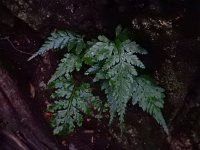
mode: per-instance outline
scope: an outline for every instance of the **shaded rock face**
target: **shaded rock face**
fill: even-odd
[[[166,136],[163,132],[161,127],[158,126],[152,118],[135,107],[128,112],[127,119],[127,129],[121,138],[117,132],[110,131],[110,136],[116,141],[125,149],[171,149],[175,150],[182,149],[198,149],[200,140],[199,125],[199,108],[198,109],[200,91],[199,93],[199,74],[200,70],[199,66],[200,50],[200,1],[180,0],[175,1],[165,0],[105,0],[23,0],[1,0],[2,6],[0,17],[0,39],[8,36],[16,48],[28,53],[34,53],[42,42],[41,35],[48,35],[50,31],[60,28],[72,29],[75,31],[82,32],[93,36],[99,34],[113,35],[114,29],[119,23],[129,26],[133,30],[135,39],[138,43],[149,51],[149,55],[143,59],[150,73],[152,73],[160,85],[165,88],[167,97],[164,111],[164,115],[169,125],[172,129],[171,134],[172,138],[167,140]],[[13,76],[22,76],[28,80],[26,84],[32,81],[35,88],[36,99],[48,100],[48,94],[45,93],[46,90],[38,88],[41,83],[46,83],[50,77],[57,64],[56,55],[48,54],[43,57],[32,62],[26,63],[26,59],[30,56],[16,51],[8,40],[0,40],[0,50],[5,49],[0,54],[1,61],[12,64],[14,69]],[[78,132],[75,137],[80,137]],[[178,122],[174,121],[178,118]]]
[[[2,0],[2,2],[14,15],[22,20],[27,23],[30,27],[34,29],[43,32],[47,29],[47,33],[48,32],[56,27],[59,28],[72,28],[80,31],[89,33],[101,31],[105,32],[105,28],[109,28],[111,24],[115,24],[114,19],[115,21],[115,15],[114,17],[115,10],[110,11],[108,7],[106,7],[107,3],[106,1],[88,0],[89,1],[79,0],[42,0],[44,1],[36,0],[28,0],[30,1],[22,0]],[[113,12],[113,22],[109,22],[108,21],[106,15],[110,16]],[[109,27],[108,24],[109,23]]]
[[[135,17],[145,15],[151,15],[157,13],[159,16],[162,11],[174,13],[177,12],[177,7],[180,8],[184,4],[181,0],[179,1],[168,3],[164,1],[154,0],[156,1],[146,0],[126,0],[122,1],[116,0],[100,0],[102,1],[94,0],[55,0],[41,0],[2,0],[3,5],[7,7],[16,17],[22,20],[35,30],[42,32],[48,32],[56,28],[71,28],[75,30],[83,32],[92,34],[101,32],[102,33],[111,34],[113,30],[119,23],[123,24],[125,23],[130,25],[130,21]]]
[[[199,106],[200,101],[199,96],[200,95],[199,88],[199,81],[197,78],[200,69],[199,65],[200,61],[200,46],[199,39],[200,31],[198,27],[200,24],[200,17],[199,19],[200,12],[197,7],[200,6],[200,3],[196,1],[196,3],[176,3],[168,4],[161,2],[156,4],[160,7],[155,7],[154,11],[150,11],[153,9],[148,9],[149,14],[145,13],[142,13],[134,18],[132,22],[137,41],[146,47],[149,51],[151,58],[147,63],[150,69],[161,86],[162,86],[166,89],[167,99],[164,112],[168,122],[171,132],[173,138],[169,139],[171,149],[187,149],[186,146],[190,149],[199,149],[198,128],[199,122],[195,121],[191,118],[198,118]],[[149,130],[153,131],[153,127],[149,123]],[[129,133],[126,137],[130,137],[133,135]],[[165,146],[161,149],[170,149]],[[125,138],[127,142],[130,138]],[[138,126],[133,125],[135,129]],[[129,145],[126,149],[130,149]],[[176,129],[181,128],[180,131]],[[195,138],[191,135],[194,134]],[[187,129],[190,132],[186,132]]]
[[[188,93],[188,89],[195,91],[195,89],[191,89],[191,87],[197,87],[194,84],[194,79],[196,75],[199,71],[200,46],[199,39],[200,31],[198,27],[200,24],[200,16],[199,18],[200,11],[196,6],[200,6],[200,2],[192,3],[188,3],[187,1],[184,3],[173,4],[176,6],[164,4],[160,2],[160,7],[159,12],[155,12],[150,15],[143,15],[134,18],[132,22],[134,31],[139,36],[138,41],[147,45],[147,49],[150,48],[150,54],[153,58],[153,66],[155,76],[166,89],[167,90],[169,102],[175,107],[179,107],[183,102],[185,98]],[[177,10],[172,9],[175,7]],[[170,9],[173,13],[169,12]],[[171,6],[172,8],[167,8]],[[193,18],[193,20],[190,19]]]

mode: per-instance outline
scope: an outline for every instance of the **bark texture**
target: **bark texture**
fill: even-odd
[[[45,127],[39,120],[30,110],[28,105],[27,104],[28,99],[22,96],[21,92],[18,88],[16,83],[12,79],[5,70],[0,67],[0,97],[1,105],[0,110],[1,128],[0,137],[1,139],[0,144],[1,148],[0,149],[13,150],[13,149],[20,150],[56,150],[59,148],[58,147],[53,139],[49,134]]]

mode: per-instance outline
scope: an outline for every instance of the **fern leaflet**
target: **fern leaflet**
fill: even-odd
[[[67,46],[68,46],[68,50],[72,49],[76,44],[77,46],[77,43],[81,43],[83,41],[82,37],[81,37],[70,32],[61,31],[57,31],[57,32],[52,33],[50,37],[48,37],[44,44],[41,47],[38,51],[39,52],[37,52],[28,59],[28,61],[36,57],[36,56],[44,54],[46,52],[51,49],[55,49],[59,48],[62,49]],[[78,46],[82,45],[80,44],[78,44]]]
[[[56,71],[49,81],[49,83],[53,82],[53,81],[62,76],[66,76],[64,77],[70,76],[68,75],[76,69],[78,71],[79,71],[82,65],[82,60],[77,56],[71,53],[72,54],[68,53],[66,54],[65,54],[63,59],[61,59],[61,62],[60,62]]]

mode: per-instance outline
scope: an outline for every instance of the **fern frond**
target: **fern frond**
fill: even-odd
[[[111,43],[107,38],[103,36],[99,36],[98,38],[102,40],[98,42],[97,42],[90,48],[89,49],[86,53],[85,55],[85,59],[87,59],[92,58],[93,62],[98,62],[105,59],[111,55],[115,47],[114,48],[114,43]]]
[[[109,124],[111,124],[113,121],[117,111],[117,104],[115,99],[112,93],[112,89],[110,87],[108,82],[103,82],[101,88],[101,90],[105,90],[105,91],[107,98],[109,108],[110,118]]]
[[[83,120],[83,115],[94,115],[94,109],[99,110],[101,106],[101,102],[98,97],[92,95],[90,87],[89,84],[85,83],[81,84],[80,86],[76,86],[72,78],[68,78],[68,79],[64,78],[60,78],[56,81],[55,86],[56,90],[54,94],[54,96],[59,97],[61,100],[55,102],[49,106],[48,110],[52,112],[53,112],[52,125],[54,128],[54,134],[58,134],[64,132],[70,133],[70,132],[74,131],[75,127],[79,127],[82,126]]]
[[[127,103],[129,101],[130,97],[128,93],[130,92],[127,89],[128,84],[124,84],[120,85],[121,84],[115,85],[116,84],[115,82],[112,86],[111,84],[110,86],[111,82],[108,82],[104,81],[102,85],[102,90],[105,90],[105,92],[107,95],[107,100],[109,105],[110,117],[110,124],[112,123],[117,114],[118,118],[119,116],[120,125],[122,125],[124,121],[124,117]],[[117,83],[123,83],[123,81],[119,82]]]
[[[59,48],[62,49],[68,45],[68,48],[71,49],[76,45],[73,45],[74,43],[77,44],[77,41],[82,41],[82,38],[80,36],[72,34],[71,32],[60,31],[56,31],[58,32],[51,33],[51,36],[47,38],[47,40],[45,42],[37,52],[27,60],[29,61],[39,55],[41,55],[45,53],[46,52],[51,49],[55,49]]]
[[[132,102],[134,106],[137,102],[139,104],[139,108],[140,107],[154,117],[158,123],[162,126],[167,134],[169,133],[166,123],[162,114],[161,109],[163,108],[164,102],[164,98],[165,96],[163,92],[164,92],[164,89],[161,88],[152,84],[149,80],[146,79],[141,77],[136,77],[133,84]]]
[[[78,56],[71,53],[66,53],[68,54],[65,54],[63,59],[61,59],[61,62],[59,64],[57,69],[56,70],[56,71],[49,81],[48,83],[50,83],[57,79],[58,78],[62,76],[66,76],[65,77],[69,76],[71,72],[72,72],[76,69],[78,72],[82,66],[82,61]]]
[[[141,48],[135,41],[127,40],[124,42],[123,43],[123,48],[129,53],[133,54],[134,53],[143,54],[143,55],[148,53],[145,49]]]
[[[144,70],[145,66],[144,65],[137,56],[136,53],[142,54],[146,54],[146,51],[137,45],[134,46],[135,42],[130,42],[130,40],[122,41],[116,38],[115,42],[109,40],[104,36],[100,36],[98,39],[100,40],[93,45],[88,51],[85,55],[86,59],[93,59],[92,67],[88,69],[87,74],[95,73],[95,77],[93,81],[97,81],[101,80],[103,84],[102,87],[106,92],[109,105],[110,109],[110,121],[111,123],[116,114],[119,116],[119,120],[121,124],[124,122],[124,116],[126,108],[127,103],[131,96],[132,91],[132,87],[133,77],[137,76],[137,72],[136,67],[143,68]],[[99,67],[93,67],[97,65]]]

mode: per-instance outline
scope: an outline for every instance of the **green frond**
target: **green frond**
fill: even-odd
[[[82,60],[77,56],[71,53],[66,53],[68,54],[65,54],[63,59],[61,59],[61,62],[59,64],[57,69],[56,70],[56,71],[49,81],[48,83],[50,83],[57,79],[58,78],[62,76],[65,76],[66,77],[70,75],[70,73],[74,71],[75,70],[79,71],[82,66]]]
[[[27,60],[29,61],[39,55],[41,55],[48,51],[48,50],[52,49],[56,49],[58,48],[63,49],[63,48],[68,46],[69,49],[72,49],[73,47],[74,46],[78,43],[82,41],[82,38],[80,36],[72,34],[71,32],[65,31],[67,32],[63,31],[56,31],[58,32],[51,33],[51,36],[47,38],[47,39],[38,51],[32,56]],[[75,45],[73,45],[74,43]]]
[[[146,79],[141,77],[136,77],[133,84],[132,102],[134,106],[137,102],[138,103],[140,107],[154,117],[158,123],[162,126],[167,134],[169,133],[168,130],[166,123],[162,114],[161,109],[163,108],[164,102],[164,98],[165,96],[163,92],[164,92],[164,89],[161,88],[152,84],[149,80]]]
[[[105,90],[106,96],[107,94],[107,99],[109,107],[110,119],[110,124],[112,123],[115,117],[117,110],[117,106],[116,101],[114,97],[111,89],[108,82],[103,82],[102,87],[101,85],[101,90]]]
[[[116,114],[119,119],[121,125],[124,121],[125,109],[126,111],[127,102],[128,102],[130,98],[129,94],[130,90],[130,83],[127,82],[123,77],[119,77],[120,75],[113,80],[110,80],[107,84],[106,81],[103,82],[102,89],[104,89],[107,95],[107,98],[110,110],[110,124],[116,116]],[[118,82],[115,81],[118,80]]]
[[[68,78],[68,79],[64,78],[60,78],[56,81],[55,81],[57,85],[55,85],[56,90],[54,94],[55,95],[61,99],[61,100],[55,102],[49,106],[48,110],[52,112],[53,113],[52,124],[53,128],[54,126],[54,134],[58,134],[64,132],[70,133],[70,132],[74,131],[75,128],[78,127],[82,126],[83,120],[83,116],[86,115],[94,115],[94,110],[100,110],[101,104],[101,102],[98,97],[92,95],[90,87],[89,84],[85,83],[81,84],[80,86],[76,86],[73,82],[72,78]]]
[[[139,46],[135,41],[127,40],[123,42],[122,45],[123,49],[127,52],[132,54],[134,53],[137,54],[135,53],[140,54],[147,54],[148,52],[144,49]]]
[[[101,80],[102,85],[102,89],[104,89],[107,95],[108,102],[110,110],[110,123],[117,115],[119,118],[120,124],[123,124],[124,120],[124,116],[127,104],[131,96],[132,92],[132,88],[133,78],[138,75],[136,68],[137,67],[145,69],[145,66],[135,54],[146,54],[146,51],[140,47],[135,43],[128,40],[124,41],[120,41],[116,39],[115,42],[108,40],[106,37],[102,36],[98,38],[101,41],[97,41],[87,52],[85,56],[88,59],[93,59],[92,67],[87,70],[86,74],[95,74],[94,82]],[[117,32],[118,36],[121,34]],[[119,38],[121,37],[116,37]]]
[[[114,48],[114,44],[109,42],[110,41],[104,40],[106,41],[98,42],[97,42],[90,48],[89,49],[85,55],[85,58],[92,58],[94,57],[93,61],[97,62],[105,59],[111,55]]]

